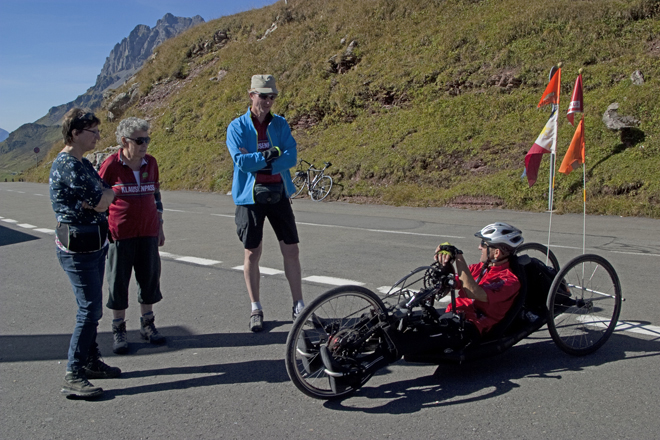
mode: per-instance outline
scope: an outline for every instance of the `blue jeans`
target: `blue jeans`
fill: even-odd
[[[102,287],[105,269],[105,261],[107,250],[107,246],[98,251],[87,253],[68,253],[57,248],[57,255],[61,266],[69,278],[75,295],[78,308],[75,327],[71,339],[68,354],[67,371],[76,371],[82,369],[87,363],[89,354],[98,351],[96,340],[98,323],[102,316]]]

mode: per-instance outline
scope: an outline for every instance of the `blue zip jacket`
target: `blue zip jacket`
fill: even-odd
[[[232,192],[233,201],[237,205],[247,205],[255,203],[254,196],[255,173],[259,170],[264,168],[268,165],[262,153],[257,151],[257,132],[252,121],[250,108],[247,113],[233,120],[228,127],[226,144],[234,164]],[[267,133],[271,147],[277,147],[282,151],[281,155],[271,163],[272,169],[272,174],[280,174],[284,185],[286,197],[290,197],[295,191],[289,170],[297,164],[297,155],[296,142],[291,133],[290,127],[284,118],[272,113],[273,117],[267,128]],[[243,148],[249,152],[247,154],[241,153],[239,148]]]

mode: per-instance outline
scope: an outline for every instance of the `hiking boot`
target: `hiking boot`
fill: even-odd
[[[142,338],[148,341],[153,344],[161,344],[165,343],[165,338],[158,331],[155,326],[155,316],[151,313],[147,313],[140,318],[141,328],[140,333]]]
[[[120,376],[121,370],[117,367],[112,367],[104,363],[101,358],[100,352],[98,351],[94,354],[90,354],[87,365],[82,369],[87,378],[96,379],[101,379],[116,378]]]
[[[71,372],[73,371],[67,371],[64,380],[63,387],[62,385],[61,393],[68,396],[84,398],[90,398],[99,396],[103,394],[103,389],[100,387],[93,386],[87,379],[84,373],[79,371]]]
[[[113,352],[119,354],[124,354],[128,352],[128,346],[126,328],[126,323],[127,322],[123,321],[116,326],[114,322],[112,325],[113,339]]]
[[[252,311],[249,322],[249,329],[253,332],[259,332],[263,330],[263,310],[256,310]]]

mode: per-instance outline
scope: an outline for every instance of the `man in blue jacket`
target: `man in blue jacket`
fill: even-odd
[[[271,108],[278,93],[273,75],[253,75],[249,92],[251,106],[247,113],[231,122],[227,131],[227,146],[234,164],[232,195],[236,207],[235,218],[237,233],[244,246],[244,276],[252,306],[249,324],[250,331],[257,332],[263,330],[263,314],[260,298],[259,284],[260,280],[259,262],[262,250],[263,226],[267,217],[275,232],[283,255],[284,270],[290,287],[293,300],[293,320],[303,308],[301,273],[298,245],[299,241],[295,219],[289,198],[295,191],[289,170],[297,164],[296,142],[292,136],[289,125],[284,118],[271,112]]]

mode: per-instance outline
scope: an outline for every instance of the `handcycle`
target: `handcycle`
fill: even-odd
[[[332,188],[333,182],[332,177],[325,174],[325,170],[332,165],[330,162],[324,162],[324,169],[316,169],[313,164],[301,159],[299,162],[300,169],[296,171],[293,183],[296,187],[296,191],[293,195],[292,198],[299,196],[307,186],[309,195],[313,201],[320,201],[326,198]],[[302,164],[304,163],[310,166],[305,170],[302,169]]]
[[[310,302],[295,321],[287,339],[285,364],[289,377],[297,388],[310,397],[330,400],[346,397],[356,392],[381,368],[400,359],[396,335],[428,325],[439,316],[434,304],[449,301],[456,305],[456,289],[454,273],[436,263],[429,266],[418,267],[395,283],[383,297],[364,287],[348,285],[331,289]],[[510,262],[510,268],[519,278],[521,289],[507,315],[479,340],[460,348],[407,353],[402,358],[408,362],[436,364],[465,362],[502,353],[545,325],[555,343],[562,351],[575,356],[587,355],[599,349],[608,340],[615,328],[621,310],[622,296],[619,278],[611,264],[605,258],[587,253],[574,258],[560,269],[556,256],[542,244],[526,243],[519,247]],[[534,286],[539,266],[555,275],[547,292],[528,290],[528,286]],[[460,328],[463,316],[453,314]]]

